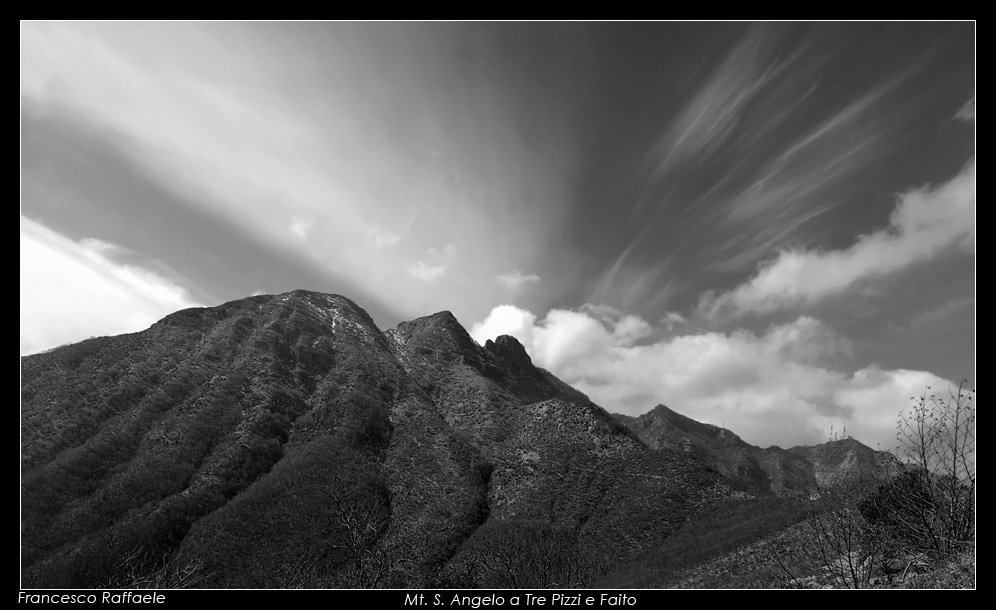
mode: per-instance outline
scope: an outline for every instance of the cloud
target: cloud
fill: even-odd
[[[420,260],[414,263],[409,263],[406,268],[410,276],[424,283],[430,283],[434,282],[447,273],[448,270],[457,254],[457,248],[451,244],[447,244],[441,251],[431,247],[426,253],[426,257],[430,262],[424,260]]]
[[[842,190],[861,175],[884,150],[880,143],[895,123],[898,111],[886,112],[880,102],[904,79],[900,78],[879,85],[819,122],[785,138],[769,135],[758,148],[771,149],[775,154],[769,158],[763,155],[751,156],[746,145],[743,153],[749,160],[738,162],[735,169],[697,199],[693,207],[698,210],[694,218],[702,232],[722,230],[711,250],[715,253],[710,268],[726,272],[736,272],[751,268],[762,258],[795,238],[816,219],[840,203]],[[761,129],[755,124],[760,118],[744,123],[747,131],[768,134],[769,129]],[[770,114],[787,116],[791,111],[780,112],[773,107]],[[743,136],[747,142],[762,135]]]
[[[326,270],[328,283],[366,294],[409,316],[444,309],[481,315],[505,292],[493,277],[535,258],[570,204],[571,162],[557,151],[570,150],[562,138],[576,138],[567,128],[536,139],[534,131],[508,130],[520,96],[532,93],[491,70],[509,59],[499,44],[487,41],[474,63],[493,76],[484,90],[463,77],[463,56],[453,51],[477,35],[465,28],[342,24],[282,24],[261,29],[252,24],[188,23],[21,22],[21,105],[34,115],[58,118],[100,138],[122,154],[141,179],[176,194],[176,200],[231,227],[232,231],[264,248],[304,256]],[[547,129],[568,124],[557,103],[529,110]],[[430,258],[425,248],[450,242],[460,249],[460,261]],[[217,248],[213,255],[223,261],[227,253]],[[268,286],[283,278],[262,278]]]
[[[111,257],[109,256],[132,254],[130,250],[122,246],[94,238],[82,238],[80,243],[84,248],[86,252],[93,254]]]
[[[664,316],[659,322],[669,331],[673,330],[676,327],[684,324],[687,322],[686,318],[677,312],[669,311]]]
[[[179,309],[201,306],[189,297],[186,289],[158,273],[137,265],[126,265],[113,261],[112,257],[127,252],[123,248],[100,240],[90,239],[75,242],[35,221],[21,217],[20,238],[20,354],[28,354],[98,335],[112,335],[143,330],[162,317]]]
[[[588,306],[586,311],[552,310],[541,319],[527,310],[509,305],[494,308],[483,322],[472,325],[471,334],[480,344],[503,333],[518,337],[536,363],[590,396],[598,404],[611,411],[637,415],[661,403],[700,421],[726,426],[750,442],[761,446],[813,444],[826,440],[831,424],[837,431],[846,425],[850,435],[872,446],[892,447],[897,413],[909,406],[909,396],[932,383],[942,388],[947,382],[928,372],[901,370],[886,371],[872,365],[849,374],[826,364],[849,351],[849,344],[818,320],[804,316],[772,328],[760,335],[741,330],[728,333],[708,332],[650,340],[655,329],[639,317],[608,311],[603,307]]]
[[[489,339],[493,339],[504,334],[514,336],[526,346],[527,351],[531,351],[533,332],[536,316],[528,311],[511,305],[502,305],[492,309],[489,315],[483,322],[476,323],[471,327],[470,335],[482,345]]]
[[[845,97],[827,94],[826,75],[839,50],[821,49],[820,35],[803,40],[794,37],[783,24],[757,24],[751,27],[687,100],[647,156],[648,175],[641,178],[643,192],[631,215],[644,228],[638,241],[643,251],[659,245],[667,235],[673,258],[682,258],[681,249],[697,258],[693,264],[711,271],[743,273],[754,269],[758,262],[790,244],[806,246],[817,232],[816,221],[835,207],[849,202],[848,192],[889,150],[888,144],[912,111],[893,94],[915,74],[910,68]],[[677,277],[672,271],[659,277]],[[650,286],[661,283],[648,277]],[[697,245],[708,242],[708,250]]]
[[[495,280],[500,284],[511,290],[518,288],[524,284],[531,283],[536,283],[542,280],[540,277],[534,274],[524,274],[518,270],[512,272],[498,275]]]
[[[423,260],[418,262],[409,264],[407,268],[409,274],[413,277],[423,282],[429,283],[433,282],[446,273],[447,266],[443,265],[432,265],[426,264]]]
[[[291,232],[297,237],[302,240],[306,240],[309,232],[315,223],[315,217],[304,218],[292,217],[290,228]]]
[[[646,322],[637,316],[631,315],[626,315],[619,320],[614,326],[613,331],[613,337],[621,346],[628,346],[636,342],[653,334],[653,328]]]
[[[653,309],[664,307],[676,290],[675,281],[667,273],[672,263],[670,259],[656,260],[649,264],[632,260],[636,243],[631,243],[595,280],[588,296],[589,300],[600,303],[610,302],[628,309],[642,308]]]
[[[860,281],[899,271],[907,267],[932,258],[951,247],[974,253],[975,242],[976,164],[974,156],[964,169],[951,181],[936,187],[925,186],[900,195],[887,228],[860,237],[854,245],[847,249],[827,251],[801,250],[784,250],[773,260],[762,265],[756,275],[730,292],[719,295],[706,295],[701,304],[703,310],[713,315],[723,310],[731,310],[738,314],[749,312],[764,313],[795,306],[809,304],[845,291]]]
[[[784,64],[767,67],[763,66],[765,51],[765,34],[760,27],[754,27],[729,54],[704,85],[676,118],[657,146],[658,164],[658,173],[665,171],[681,160],[714,150],[729,138],[741,117],[741,113],[750,101],[784,68]]]
[[[781,244],[801,226],[827,211],[835,199],[832,195],[833,189],[865,167],[876,148],[878,130],[860,120],[864,111],[882,92],[877,90],[791,143],[763,168],[748,186],[730,197],[707,221],[735,230],[735,236],[723,246],[724,257],[715,267],[722,270],[735,270],[756,262],[759,257]]]
[[[368,234],[377,248],[384,248],[392,246],[398,243],[401,239],[401,235],[385,228],[375,223],[367,229]]]
[[[956,118],[968,122],[976,122],[976,97],[974,93],[971,98],[959,111],[956,115]]]
[[[875,366],[870,366],[854,373],[847,383],[835,391],[833,399],[836,403],[853,412],[862,414],[860,419],[848,425],[851,437],[862,434],[877,438],[873,447],[878,444],[883,451],[896,448],[895,434],[899,410],[895,412],[880,407],[884,404],[892,404],[901,405],[904,412],[912,406],[911,398],[923,394],[926,387],[939,388],[956,387],[956,385],[928,372],[901,369],[889,371],[884,371]],[[939,395],[944,395],[942,390]]]

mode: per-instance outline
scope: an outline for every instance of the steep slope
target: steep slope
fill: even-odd
[[[22,359],[22,585],[54,587],[168,586],[265,587],[478,586],[491,583],[483,553],[523,533],[570,533],[571,548],[598,548],[606,563],[626,557],[664,538],[701,506],[731,493],[713,469],[681,453],[650,451],[619,423],[583,395],[532,364],[521,345],[509,336],[478,346],[448,311],[417,319],[382,334],[363,309],[342,296],[297,291],[176,312],[141,333],[94,339]]]
[[[640,440],[653,449],[671,449],[685,452],[708,464],[730,479],[753,491],[783,495],[806,494],[843,477],[860,476],[870,477],[881,476],[895,467],[895,457],[888,453],[875,451],[853,439],[844,439],[811,447],[794,447],[787,450],[774,446],[764,449],[749,444],[727,429],[693,420],[674,411],[663,405],[659,405],[652,410],[638,417],[616,415]]]

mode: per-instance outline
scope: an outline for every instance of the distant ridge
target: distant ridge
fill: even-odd
[[[846,477],[880,477],[895,469],[898,460],[891,454],[874,450],[851,438],[832,441],[811,447],[797,446],[786,450],[776,446],[764,449],[748,444],[730,430],[709,424],[697,422],[662,405],[638,417],[615,414],[643,443],[655,450],[667,449],[687,453],[713,467],[725,476],[753,491],[783,495],[808,494]]]

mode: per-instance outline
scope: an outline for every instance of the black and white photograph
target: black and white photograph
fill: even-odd
[[[668,589],[976,589],[976,21],[20,21],[20,331],[19,602],[180,603],[183,590],[385,590],[387,607],[648,606]]]

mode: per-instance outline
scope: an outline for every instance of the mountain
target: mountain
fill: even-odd
[[[638,417],[614,415],[649,448],[681,451],[694,456],[734,481],[753,491],[781,495],[808,494],[843,478],[858,477],[878,480],[897,469],[897,460],[891,453],[874,450],[851,438],[837,440],[810,447],[799,446],[788,449],[772,446],[765,449],[748,444],[728,429],[695,421],[659,404],[652,410]]]
[[[736,494],[716,469],[685,451],[650,450],[640,438],[582,394],[535,365],[515,338],[504,336],[478,346],[449,311],[419,318],[382,333],[363,309],[343,296],[297,291],[176,312],[141,333],[92,339],[21,359],[21,567],[24,587],[498,587],[575,587],[590,584],[610,566],[654,546],[705,507]]]

